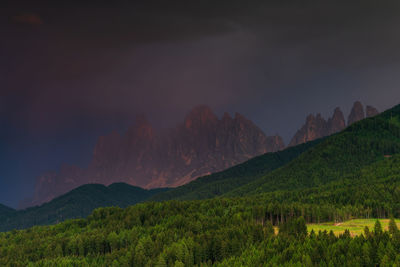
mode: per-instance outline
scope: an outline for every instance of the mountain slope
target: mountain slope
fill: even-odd
[[[365,119],[353,124],[340,133],[331,136],[301,155],[290,163],[252,182],[226,194],[226,196],[251,195],[264,192],[271,192],[277,190],[289,190],[319,186],[338,179],[349,173],[356,171],[383,158],[386,155],[391,155],[400,152],[400,105],[399,105],[375,117]]]
[[[174,199],[185,200],[210,198],[221,195],[234,196],[252,194],[277,190],[291,190],[318,186],[339,178],[348,173],[374,162],[388,153],[393,153],[399,150],[400,141],[397,134],[398,129],[393,127],[394,119],[389,122],[387,114],[395,115],[398,109],[394,108],[381,115],[365,120],[348,128],[344,131],[326,138],[320,139],[281,151],[260,156],[221,172],[200,178],[190,183],[161,194],[153,196],[150,200],[167,200]],[[336,117],[341,117],[337,108],[335,111]]]
[[[53,224],[67,219],[78,218],[82,218],[87,216],[95,209],[99,207],[116,206],[123,208],[143,201],[155,194],[168,190],[169,189],[158,189],[148,190],[122,183],[115,183],[107,187],[99,184],[88,184],[77,188],[49,202],[42,205],[15,212],[8,215],[4,220],[0,221],[0,231],[5,231],[15,229],[27,228],[36,225]]]
[[[393,156],[384,158],[372,164],[355,171],[344,176],[338,180],[321,186],[298,190],[274,192],[262,194],[263,196],[274,201],[285,202],[300,202],[309,204],[322,205],[328,204],[338,206],[347,206],[345,205],[368,207],[370,210],[370,217],[388,217],[389,215],[400,216],[400,154],[394,154]]]
[[[174,187],[187,183],[201,176],[220,171],[262,154],[282,150],[284,146],[281,136],[268,136],[258,127],[254,123],[237,112],[232,118],[227,112],[220,118],[208,107],[203,105],[194,108],[188,113],[183,122],[168,130],[156,131],[143,115],[137,118],[135,124],[122,135],[114,131],[108,135],[99,137],[98,141],[94,148],[92,161],[86,169],[67,164],[62,166],[59,172],[49,172],[40,176],[37,180],[33,199],[25,201],[20,205],[26,207],[44,203],[81,185],[90,183],[109,184],[116,182],[123,182],[145,188]]]
[[[205,199],[215,197],[223,194],[257,179],[258,178],[286,164],[304,152],[321,142],[323,139],[313,141],[280,151],[271,153],[267,153],[249,160],[241,164],[235,166],[223,171],[199,178],[185,185],[175,188],[163,193],[157,194],[150,198],[150,200],[159,201],[175,199],[180,200]]]
[[[0,204],[0,221],[7,216],[8,216],[13,213],[15,212],[15,210],[11,208],[4,205]]]

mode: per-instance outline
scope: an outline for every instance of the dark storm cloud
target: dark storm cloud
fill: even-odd
[[[225,111],[242,113],[257,123],[269,134],[279,133],[288,141],[309,112],[322,112],[326,117],[338,104],[347,113],[353,101],[358,100],[375,105],[381,110],[397,103],[400,96],[398,85],[400,81],[400,32],[400,1],[241,1],[235,0],[149,1],[12,1],[8,0],[0,2],[0,121],[1,125],[0,158],[14,163],[0,172],[1,181],[16,190],[24,183],[21,193],[4,197],[4,201],[14,203],[22,194],[30,192],[34,177],[44,170],[57,169],[62,161],[84,165],[89,159],[96,137],[115,129],[122,131],[128,127],[137,113],[146,113],[157,127],[167,127],[183,119],[185,113],[196,104],[206,103],[220,114]],[[26,14],[36,15],[44,23],[34,27],[30,24],[34,19],[26,17],[18,24],[14,18]]]
[[[25,14],[17,15],[13,17],[13,21],[16,23],[26,24],[35,25],[41,25],[44,23],[42,19],[39,15],[31,13],[32,14],[27,13],[29,14]]]
[[[133,113],[147,109],[156,113],[161,109],[185,110],[199,100],[218,106],[231,104],[247,95],[257,95],[261,98],[274,97],[279,89],[289,94],[312,93],[312,88],[297,89],[305,83],[315,82],[333,73],[340,78],[346,70],[356,75],[366,69],[399,64],[398,6],[397,2],[355,1],[234,1],[194,1],[189,4],[185,1],[101,1],[96,3],[87,1],[48,1],[30,2],[10,1],[9,7],[2,12],[13,18],[22,12],[26,14],[40,14],[48,22],[39,29],[20,28],[16,25],[2,28],[8,38],[2,40],[1,45],[5,60],[1,67],[7,74],[3,83],[12,88],[8,90],[12,100],[5,102],[25,118],[18,120],[36,128],[58,124],[64,125],[64,121],[86,113],[88,118],[106,114],[130,117]],[[18,108],[23,101],[27,103]]]

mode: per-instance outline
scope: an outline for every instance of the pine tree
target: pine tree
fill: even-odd
[[[376,220],[374,227],[374,232],[375,236],[381,236],[382,234],[382,230],[383,232],[381,224],[379,220]]]
[[[389,223],[389,233],[393,236],[397,234],[399,230],[398,229],[397,225],[394,218],[392,217],[391,216]]]
[[[184,263],[178,260],[176,260],[174,266],[175,267],[184,267],[185,266]]]
[[[367,242],[363,245],[362,249],[362,253],[363,265],[366,266],[370,266],[371,264],[371,247],[369,243]]]
[[[370,231],[367,225],[366,227],[365,225],[364,230],[364,235],[367,240],[370,236]]]
[[[167,267],[167,265],[164,254],[160,254],[160,255],[157,262],[156,262],[155,266],[158,267]]]

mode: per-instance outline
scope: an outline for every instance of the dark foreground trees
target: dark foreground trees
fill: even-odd
[[[212,266],[330,266],[389,266],[400,263],[400,240],[398,232],[392,224],[391,231],[384,231],[378,224],[364,235],[352,237],[348,231],[338,237],[331,232],[307,233],[305,218],[293,216],[279,221],[280,233],[276,234],[267,213],[268,205],[262,199],[217,199],[202,201],[150,203],[137,205],[126,209],[112,208],[97,209],[88,219],[68,221],[54,226],[36,227],[26,230],[0,233],[0,266]],[[301,210],[300,206],[292,205],[286,209]],[[270,208],[285,208],[274,205]]]

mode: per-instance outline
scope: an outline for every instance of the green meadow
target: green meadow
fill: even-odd
[[[329,231],[333,230],[334,234],[338,235],[342,233],[347,229],[349,230],[351,235],[353,236],[362,234],[366,225],[370,230],[373,230],[374,225],[377,219],[354,219],[343,222],[339,223],[330,222],[326,223],[314,224],[307,224],[308,232],[314,229],[314,232],[318,233],[318,231]],[[379,219],[383,229],[388,230],[389,219]],[[400,219],[395,219],[396,223],[399,228],[400,226]]]

